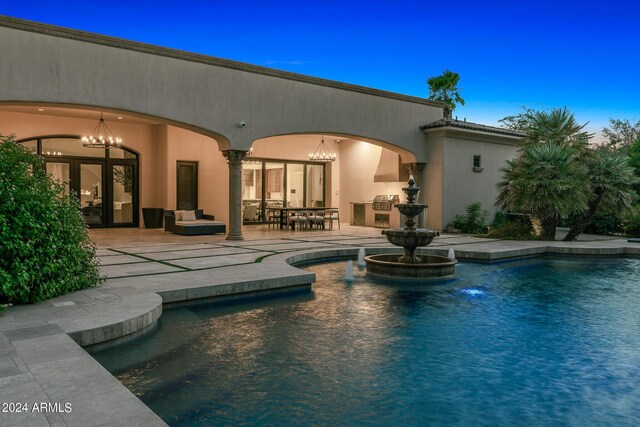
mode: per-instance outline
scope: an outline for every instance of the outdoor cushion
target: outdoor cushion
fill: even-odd
[[[182,216],[181,221],[196,221],[196,218],[195,211],[191,210],[186,210],[182,212]]]
[[[221,233],[226,233],[226,227],[224,222],[216,221],[213,215],[205,215],[202,210],[196,210],[186,214],[188,219],[191,214],[195,214],[195,220],[185,220],[184,215],[186,211],[181,212],[181,220],[177,220],[176,215],[177,211],[165,210],[164,223],[165,232],[171,232],[182,235],[199,235]]]
[[[185,210],[175,210],[174,213],[176,221],[182,221],[182,215],[184,211]]]
[[[190,227],[191,226],[198,226],[216,224],[225,224],[222,222],[218,221],[214,221],[203,219],[195,219],[197,220],[189,221],[175,221],[175,225],[180,226]]]

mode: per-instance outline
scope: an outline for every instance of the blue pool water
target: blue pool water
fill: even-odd
[[[94,357],[170,425],[539,425],[640,425],[640,259],[585,260],[537,258],[493,264],[460,263],[457,279],[420,285],[369,281],[356,269],[354,282],[344,283],[345,260],[306,267],[318,275],[313,291],[277,298],[165,310],[157,329],[138,340],[113,349],[95,353]]]

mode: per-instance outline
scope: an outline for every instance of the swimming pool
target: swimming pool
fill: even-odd
[[[165,310],[156,330],[132,342],[92,355],[170,425],[359,425],[640,425],[640,259],[591,259],[536,258],[491,264],[459,263],[456,279],[420,285],[369,281],[358,271],[354,283],[344,283],[345,260],[305,267],[318,275],[312,291],[276,298],[202,305]]]

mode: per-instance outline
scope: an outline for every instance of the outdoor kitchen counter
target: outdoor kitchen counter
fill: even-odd
[[[392,227],[400,227],[400,214],[396,208],[392,208],[391,210],[383,210],[375,209],[376,202],[369,200],[371,201],[350,201],[350,225],[385,228]]]

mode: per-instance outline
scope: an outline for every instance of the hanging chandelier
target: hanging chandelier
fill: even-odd
[[[99,122],[92,132],[87,137],[86,135],[81,138],[84,147],[93,148],[103,148],[120,147],[122,140],[120,137],[114,137],[108,126],[107,126],[103,117],[103,113],[101,113]]]
[[[314,152],[309,154],[309,160],[316,162],[332,162],[336,160],[336,154],[329,151],[329,150],[324,141],[324,136],[323,136],[320,144]]]

